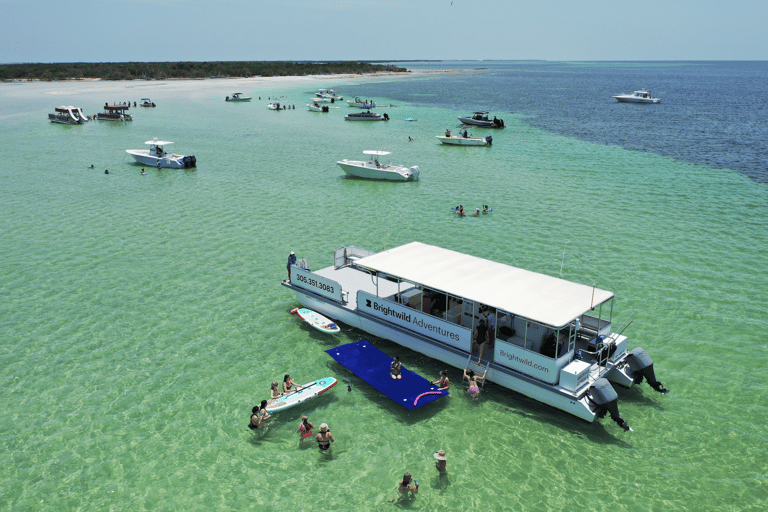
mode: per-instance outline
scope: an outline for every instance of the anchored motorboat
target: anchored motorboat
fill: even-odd
[[[483,111],[478,111],[469,116],[461,116],[457,118],[464,124],[472,125],[480,127],[493,128],[504,128],[505,126],[503,119],[497,119],[494,115],[493,119],[489,119],[488,114],[490,113]]]
[[[642,348],[628,349],[628,338],[622,334],[629,324],[629,319],[615,332],[612,327],[614,293],[608,291],[447,249],[418,242],[412,242],[380,253],[349,245],[335,250],[333,266],[311,271],[308,262],[291,270],[291,279],[281,283],[296,293],[297,300],[307,308],[455,367],[487,374],[485,379],[591,422],[608,414],[622,429],[631,430],[618,411],[618,397],[610,382],[626,388],[646,380],[658,393],[668,392],[656,378],[652,360]]]
[[[274,102],[267,105],[270,110],[276,110],[278,111],[287,109],[285,105],[282,105],[278,102]]]
[[[143,98],[139,104],[139,106],[146,107],[156,107],[155,103],[153,102],[148,98]]]
[[[370,101],[366,100],[362,100],[357,97],[353,101],[349,100],[347,102],[350,107],[365,107],[376,108],[376,103],[372,100]]]
[[[345,120],[354,121],[388,121],[389,119],[388,115],[385,113],[381,115],[370,111],[371,105],[359,107],[361,112],[352,113],[345,116]]]
[[[337,101],[342,101],[343,97],[337,94],[334,90],[330,89],[322,89],[315,93],[317,97],[322,98],[326,98],[330,100]]]
[[[329,106],[325,105],[321,105],[316,102],[311,103],[313,104],[307,104],[307,107],[309,111],[320,112],[329,112],[330,108]]]
[[[82,124],[90,120],[83,112],[81,108],[72,106],[61,106],[55,108],[55,112],[48,115],[49,121],[60,124]]]
[[[652,104],[659,103],[662,101],[658,98],[654,98],[651,93],[652,92],[642,89],[630,94],[612,96],[619,102],[639,103]]]
[[[104,104],[104,112],[96,114],[96,119],[100,120],[117,121],[132,121],[132,116],[126,112],[131,107],[128,105],[118,105],[116,104],[112,105]]]
[[[236,92],[238,93],[233,93],[232,96],[227,96],[224,101],[239,102],[246,102],[251,101],[252,97],[243,96],[242,93]]]
[[[193,155],[186,156],[167,152],[164,147],[174,143],[169,141],[162,141],[155,138],[153,140],[147,141],[144,144],[149,145],[149,149],[130,150],[126,150],[136,161],[143,165],[159,168],[175,168],[179,169],[196,167],[196,157]]]
[[[368,160],[348,160],[346,159],[336,162],[344,171],[348,175],[360,178],[384,180],[407,181],[415,181],[419,179],[420,170],[418,166],[407,167],[399,165],[395,165],[390,162],[383,164],[379,163],[379,158],[390,155],[392,153],[387,151],[366,150],[362,152],[370,157]]]
[[[448,145],[473,146],[491,146],[493,138],[490,135],[484,138],[480,137],[473,137],[469,135],[465,129],[462,133],[461,130],[458,135],[451,135],[451,131],[446,131],[446,134],[442,136],[436,136],[440,141],[442,143]]]

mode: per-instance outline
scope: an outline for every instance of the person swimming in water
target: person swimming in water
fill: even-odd
[[[479,396],[480,390],[478,383],[479,380],[484,380],[487,373],[487,368],[482,377],[477,377],[472,369],[468,370],[464,369],[464,378],[466,378],[469,384],[469,388],[468,391],[473,398],[477,398]]]

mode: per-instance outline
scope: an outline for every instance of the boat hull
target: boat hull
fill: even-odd
[[[436,136],[441,143],[446,145],[469,146],[485,146],[489,145],[488,141],[483,138],[471,137],[467,138],[455,136],[445,137],[447,136]]]
[[[613,96],[619,102],[629,103],[646,104],[656,104],[661,102],[661,100],[657,98],[642,98],[631,96]]]
[[[125,150],[139,163],[150,167],[163,168],[173,168],[177,169],[192,168],[196,167],[196,160],[194,156],[187,157],[183,155],[169,154],[159,157],[150,154],[149,150]]]
[[[348,176],[367,179],[395,181],[413,181],[418,180],[419,170],[416,166],[409,168],[398,166],[388,166],[376,167],[368,162],[343,160],[336,163],[344,170]]]

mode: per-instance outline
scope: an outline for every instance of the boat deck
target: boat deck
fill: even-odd
[[[326,268],[314,271],[315,274],[338,282],[342,287],[342,293],[346,302],[344,306],[351,310],[357,309],[357,291],[361,290],[369,293],[375,295],[377,294],[377,287],[373,277],[369,274],[347,266],[336,269],[332,266]],[[378,295],[382,297],[386,297],[393,296],[398,293],[398,283],[382,279],[383,280],[379,280]],[[402,285],[400,290],[401,294],[414,286]],[[349,293],[351,289],[355,293]]]

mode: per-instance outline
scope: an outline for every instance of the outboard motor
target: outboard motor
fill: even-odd
[[[487,143],[487,145],[491,145],[493,140],[492,136],[488,135],[485,139]]]
[[[385,113],[383,115],[384,120],[387,121],[389,120],[389,116]]]
[[[229,96],[226,96],[225,101],[228,101],[229,100]]]
[[[653,365],[653,361],[641,347],[636,347],[630,351],[626,360],[630,367],[630,374],[633,378],[635,384],[640,384],[645,376],[650,386],[657,391],[664,394],[670,392],[662,386],[664,385],[661,382],[656,380]]]
[[[618,397],[615,391],[611,386],[607,379],[603,378],[599,378],[590,388],[587,396],[597,407],[597,418],[603,418],[608,413],[615,422],[626,431],[632,430],[624,419],[619,414],[617,403]]]

